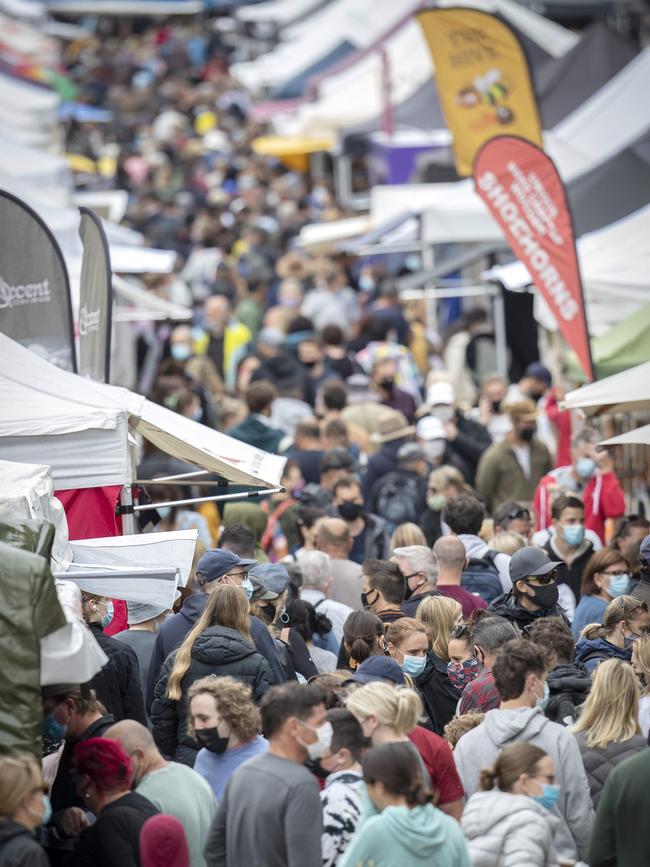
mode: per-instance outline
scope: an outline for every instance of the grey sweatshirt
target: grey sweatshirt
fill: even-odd
[[[454,749],[454,759],[467,796],[478,791],[480,770],[492,766],[502,748],[516,742],[529,742],[544,750],[555,762],[557,784],[561,787],[560,799],[552,811],[560,820],[555,833],[555,846],[559,856],[567,858],[586,858],[593,817],[589,785],[575,737],[565,727],[547,720],[540,708],[521,708],[512,710],[496,709],[488,712],[483,723],[463,736]]]
[[[228,784],[208,837],[204,854],[208,867],[246,867],[251,864],[260,867],[321,867],[322,812],[318,786],[314,776],[304,767],[290,760],[276,756],[269,752],[246,762],[235,771]]]

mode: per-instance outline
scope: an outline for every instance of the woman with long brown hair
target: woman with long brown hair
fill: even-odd
[[[220,585],[211,591],[204,612],[178,649],[170,654],[163,665],[156,687],[151,715],[155,740],[164,755],[192,766],[198,746],[189,735],[187,728],[189,686],[200,678],[212,675],[216,676],[229,675],[248,684],[257,702],[272,685],[272,675],[268,663],[257,651],[251,639],[248,600],[240,588],[233,585]]]
[[[582,574],[580,592],[580,600],[576,608],[572,625],[574,638],[577,639],[583,628],[589,624],[597,623],[602,624],[606,608],[612,600],[627,593],[630,582],[628,564],[621,552],[614,548],[607,547],[595,552],[589,559]]]

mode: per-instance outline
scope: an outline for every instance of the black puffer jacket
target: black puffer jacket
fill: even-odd
[[[108,661],[90,681],[90,687],[95,690],[97,698],[106,707],[107,713],[111,714],[116,722],[126,719],[133,719],[146,726],[147,721],[142,690],[138,660],[134,650],[129,646],[105,634],[101,626],[93,621],[89,627],[100,647],[108,657]]]
[[[587,747],[587,732],[580,731],[575,734],[578,744],[589,783],[593,806],[597,808],[601,792],[611,771],[621,762],[647,748],[647,742],[643,735],[636,735],[626,741],[609,743],[606,748]]]
[[[166,692],[168,679],[173,667],[177,650],[169,654],[162,667],[155,691],[151,714],[155,741],[165,757],[193,766],[198,746],[187,732],[187,719],[188,709],[187,692],[194,681],[207,676],[231,676],[250,685],[255,701],[259,701],[273,684],[270,666],[251,641],[246,640],[240,632],[227,627],[211,626],[198,636],[192,649],[190,666],[181,682],[182,697],[178,701],[167,698]]]
[[[562,617],[566,620],[564,609],[557,604],[553,608],[536,611],[531,611],[521,605],[516,596],[515,592],[511,590],[507,593],[500,595],[489,604],[489,612],[501,616],[510,621],[521,631],[538,619],[548,617]]]
[[[549,700],[544,712],[547,718],[554,722],[567,726],[572,725],[578,718],[580,705],[584,703],[589,693],[591,686],[591,676],[581,663],[568,663],[559,665],[550,671],[547,677],[547,682],[549,690]]]
[[[35,839],[35,835],[26,826],[9,819],[5,819],[0,822],[0,867],[48,867],[49,861],[44,851]]]
[[[425,711],[431,723],[431,730],[439,736],[443,736],[445,726],[455,714],[460,695],[449,680],[446,663],[430,651],[428,651],[426,665],[423,673],[414,679],[415,685],[422,699]]]

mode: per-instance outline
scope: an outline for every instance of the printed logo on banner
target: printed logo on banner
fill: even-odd
[[[450,7],[430,9],[418,13],[417,17],[432,56],[440,104],[453,139],[454,158],[458,175],[471,175],[474,158],[481,146],[492,137],[506,133],[516,134],[541,144],[541,126],[526,56],[515,32],[503,21],[491,14],[475,9]]]
[[[571,219],[562,182],[554,164],[541,148],[518,137],[500,136],[485,144],[477,156],[474,171],[476,190],[500,225],[515,255],[527,266],[532,280],[549,306],[567,343],[575,352],[587,376],[593,380],[593,369],[580,274]]]
[[[90,311],[84,306],[80,309],[79,320],[79,333],[84,336],[88,334],[99,330],[101,322],[101,311],[99,308]]]
[[[15,285],[10,285],[0,274],[0,309],[12,309],[16,307],[29,304],[46,303],[51,302],[51,295],[48,279],[34,283]]]

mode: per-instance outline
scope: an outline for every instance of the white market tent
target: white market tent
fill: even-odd
[[[650,425],[646,425],[611,438],[598,444],[604,446],[633,445],[643,445],[650,446]]]
[[[235,484],[267,488],[278,486],[285,459],[262,451],[177,414],[125,389],[98,383],[57,368],[0,333],[0,400],[3,410],[0,420],[0,459],[41,464],[44,458],[51,467],[55,489],[74,489],[130,484],[134,476],[130,433],[139,433],[167,454],[218,475]]]
[[[232,75],[253,92],[265,87],[277,87],[291,80],[346,42],[358,48],[369,46],[410,11],[415,10],[420,4],[420,0],[404,0],[400,4],[390,0],[333,0],[297,25],[284,31],[286,40],[270,52],[253,61],[235,64],[231,68]]]
[[[632,412],[650,409],[650,361],[592,383],[583,386],[567,394],[563,403],[566,409],[582,409],[587,415],[599,415],[605,413]]]
[[[305,17],[324,4],[324,0],[268,0],[265,2],[243,6],[237,9],[235,14],[239,20],[247,22],[271,22],[280,27],[286,26],[300,18]]]
[[[319,79],[318,100],[306,102],[289,113],[273,116],[273,125],[279,134],[314,135],[334,135],[343,129],[370,121],[382,113],[384,100],[382,80],[384,75],[384,55],[387,62],[391,85],[391,103],[398,104],[404,102],[435,75],[430,53],[417,20],[411,16],[392,32],[388,23],[378,42],[341,70],[326,71]],[[552,56],[561,56],[577,42],[578,37],[561,26],[545,19],[535,13],[507,0],[493,0],[493,2],[458,4],[501,14]]]

